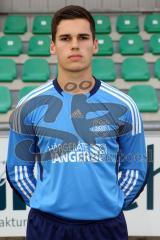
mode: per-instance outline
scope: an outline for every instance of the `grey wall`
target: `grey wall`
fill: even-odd
[[[114,11],[133,11],[131,12],[138,11],[160,11],[160,0],[0,0],[0,11],[1,13],[14,12],[26,12],[30,13],[35,12],[33,13],[40,12],[48,12],[53,13],[58,9],[66,5],[75,4],[80,5],[85,7],[89,10],[93,12]]]

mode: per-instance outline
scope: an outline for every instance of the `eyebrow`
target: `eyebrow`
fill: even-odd
[[[92,34],[85,33],[81,33],[77,35],[79,36],[83,36],[90,37],[91,35]],[[68,37],[72,35],[70,34],[62,34],[58,36],[59,38],[64,37]]]

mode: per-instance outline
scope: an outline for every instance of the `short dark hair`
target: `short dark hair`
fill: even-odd
[[[60,21],[64,20],[75,19],[79,18],[80,19],[86,19],[90,24],[90,28],[92,33],[93,41],[95,38],[95,23],[93,18],[90,12],[84,8],[80,6],[74,5],[70,5],[68,6],[67,6],[58,10],[53,17],[51,25],[52,39],[53,42],[55,42],[55,38],[57,30],[58,24],[59,26]]]

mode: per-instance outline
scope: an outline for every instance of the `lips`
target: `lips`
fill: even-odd
[[[68,57],[69,59],[74,58],[81,58],[83,56],[81,55],[75,54],[77,55],[71,55]]]

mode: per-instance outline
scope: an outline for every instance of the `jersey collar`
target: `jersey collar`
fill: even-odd
[[[95,81],[95,85],[93,87],[90,91],[89,94],[90,94],[89,98],[90,97],[96,93],[100,87],[101,83],[102,82],[94,77]],[[56,77],[53,81],[53,85],[55,89],[56,89],[59,94],[63,96],[63,92],[64,92],[60,85],[59,84],[57,80],[57,79]]]

